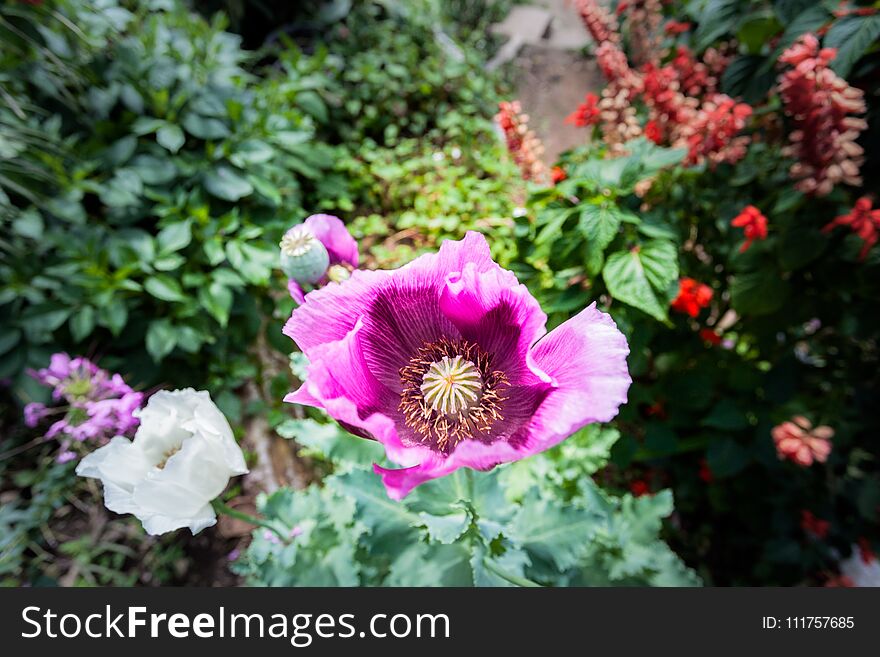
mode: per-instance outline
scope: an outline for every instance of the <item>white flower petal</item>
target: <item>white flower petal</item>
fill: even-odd
[[[245,461],[227,420],[212,402],[207,392],[186,389],[170,392],[162,390],[151,397],[146,407],[139,411],[140,425],[132,442],[120,437],[85,457],[77,468],[78,475],[99,478],[104,485],[105,505],[111,510],[120,513],[132,513],[140,519],[148,533],[159,534],[188,526],[194,534],[215,523],[217,519],[210,502],[226,488],[230,477],[247,472]]]

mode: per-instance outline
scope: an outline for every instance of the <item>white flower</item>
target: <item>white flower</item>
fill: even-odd
[[[247,470],[243,456],[227,420],[211,400],[207,391],[184,390],[156,392],[139,413],[140,425],[133,440],[118,436],[109,443],[83,458],[75,471],[81,476],[98,478],[103,482],[105,507],[117,513],[130,513],[140,519],[148,533],[157,535],[188,526],[193,534],[216,523],[216,516],[210,502],[223,491],[231,476],[245,474]]]

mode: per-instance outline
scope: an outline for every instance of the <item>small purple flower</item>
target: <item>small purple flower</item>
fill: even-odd
[[[48,410],[44,403],[33,402],[27,404],[24,408],[24,418],[26,426],[30,428],[36,427],[42,419],[46,417],[48,413]]]
[[[320,267],[325,270],[317,278],[317,282],[345,278],[342,274],[357,267],[359,260],[357,244],[341,220],[335,216],[323,214],[309,216],[302,224],[295,226],[288,231],[281,243],[282,257],[302,257],[318,245],[323,246],[327,254],[327,264]],[[302,304],[305,294],[302,285],[307,284],[292,277],[288,279],[288,289],[291,296],[298,304]]]
[[[61,414],[60,418],[52,423],[44,435],[46,439],[57,438],[62,441],[62,453],[57,457],[61,463],[77,456],[70,446],[77,442],[92,441],[103,443],[115,436],[130,434],[138,425],[137,411],[143,402],[144,393],[134,391],[119,374],[111,374],[86,358],[81,357],[71,358],[67,353],[56,353],[51,358],[48,368],[30,372],[31,376],[43,384],[52,388],[52,396],[57,405],[50,409],[39,403],[30,403],[24,408],[25,423],[32,427],[51,414]]]
[[[624,402],[631,382],[626,363],[628,344],[609,315],[596,310],[595,303],[547,334],[545,328],[546,316],[523,284],[492,261],[486,239],[470,231],[462,241],[445,241],[437,254],[428,254],[394,271],[355,271],[348,281],[312,292],[293,313],[284,330],[310,359],[307,378],[300,389],[286,397],[285,401],[323,408],[352,433],[381,442],[389,459],[404,468],[388,469],[375,465],[391,498],[400,499],[421,483],[465,467],[484,470],[546,450],[588,423],[610,421]]]
[[[78,455],[74,452],[69,450],[64,450],[59,453],[56,457],[56,463],[63,464],[69,462],[76,459]]]

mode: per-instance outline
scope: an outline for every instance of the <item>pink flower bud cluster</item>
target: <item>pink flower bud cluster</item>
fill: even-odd
[[[585,26],[597,44],[601,44],[607,41],[620,43],[618,19],[607,9],[595,0],[575,0],[573,4],[580,15]]]
[[[544,149],[542,144],[532,131],[528,129],[528,116],[522,113],[521,105],[518,101],[506,102],[499,103],[499,112],[495,115],[495,120],[503,132],[508,150],[521,171],[523,179],[529,181],[542,182],[546,177],[546,168],[541,159]]]
[[[649,61],[654,53],[658,50],[662,36],[660,26],[663,21],[662,10],[662,4],[660,0],[634,0],[626,6],[627,18],[627,23],[629,27],[629,48],[634,62],[639,63]]]
[[[806,34],[782,54],[779,61],[792,67],[782,74],[778,87],[785,113],[794,125],[783,153],[798,160],[790,169],[791,177],[796,180],[796,188],[804,193],[821,196],[828,195],[837,184],[860,186],[862,182],[859,171],[863,161],[863,149],[855,142],[867,125],[865,120],[852,115],[865,114],[866,108],[862,91],[852,87],[828,66],[837,54],[834,48],[820,48],[816,35]]]

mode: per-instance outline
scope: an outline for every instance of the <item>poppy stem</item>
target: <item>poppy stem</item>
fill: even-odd
[[[494,574],[510,583],[520,587],[541,587],[541,585],[531,580],[508,572],[494,564],[490,559],[484,559],[483,562],[486,568]]]
[[[283,541],[287,541],[288,537],[284,535],[274,526],[265,520],[237,510],[230,507],[218,499],[211,501],[212,506],[218,514],[224,514],[228,516],[248,523],[257,526],[262,527],[271,531],[279,537]]]

